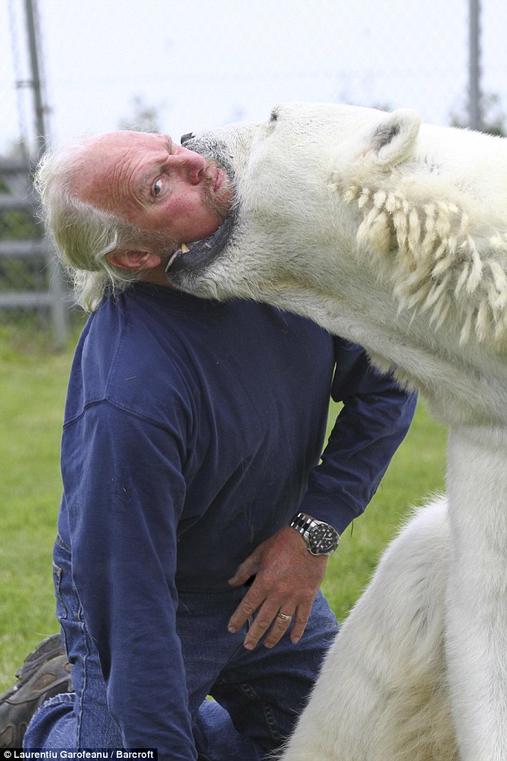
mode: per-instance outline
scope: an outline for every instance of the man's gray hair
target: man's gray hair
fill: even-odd
[[[85,160],[85,152],[90,149],[86,141],[54,153],[48,152],[42,158],[37,169],[34,183],[42,201],[42,215],[47,229],[53,238],[60,259],[72,278],[76,301],[85,311],[92,311],[97,308],[107,288],[122,290],[137,276],[127,271],[121,271],[109,264],[106,254],[122,246],[139,244],[140,234],[136,228],[113,214],[101,210],[79,199],[72,190],[74,180]]]

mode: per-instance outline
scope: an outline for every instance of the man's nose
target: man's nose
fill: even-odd
[[[173,157],[173,168],[177,168],[184,172],[188,180],[193,184],[197,184],[201,182],[208,163],[203,156],[193,151],[187,149],[183,147],[179,147],[177,152]]]

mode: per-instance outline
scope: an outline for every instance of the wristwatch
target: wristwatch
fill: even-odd
[[[302,512],[299,512],[291,519],[290,526],[301,534],[310,553],[315,556],[323,556],[331,555],[337,548],[339,543],[340,535],[332,525],[316,519]]]

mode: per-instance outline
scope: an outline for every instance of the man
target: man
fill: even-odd
[[[160,758],[176,761],[263,760],[287,738],[312,686],[324,654],[336,632],[336,621],[319,590],[329,555],[345,527],[364,510],[409,424],[416,403],[389,378],[373,372],[360,348],[331,337],[306,320],[255,303],[206,301],[173,291],[163,270],[174,250],[214,232],[235,206],[231,171],[161,135],[124,132],[98,137],[44,163],[38,177],[49,225],[75,280],[78,302],[93,310],[77,348],[70,379],[62,444],[63,495],[54,560],[58,614],[72,671],[73,692],[50,697],[33,717],[25,737],[25,747],[61,748],[92,747],[158,748]],[[330,390],[344,405],[319,466]]]

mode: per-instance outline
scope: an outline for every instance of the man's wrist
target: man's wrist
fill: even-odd
[[[332,525],[314,518],[306,513],[298,512],[293,517],[290,523],[290,527],[299,533],[302,537],[309,553],[315,556],[329,556],[336,550],[339,544],[340,536],[338,532]]]

